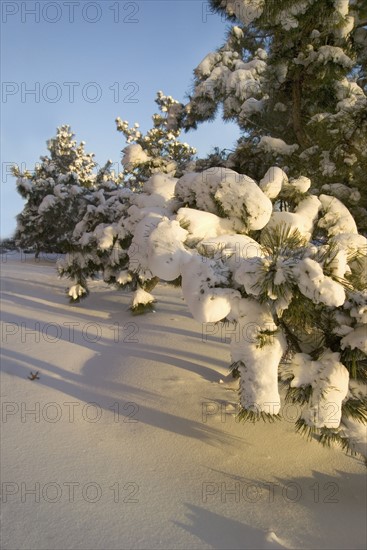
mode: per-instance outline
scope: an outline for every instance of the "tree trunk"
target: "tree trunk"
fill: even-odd
[[[301,75],[298,73],[292,83],[292,113],[293,127],[298,143],[303,150],[309,147],[309,141],[304,129],[302,121],[302,86]]]

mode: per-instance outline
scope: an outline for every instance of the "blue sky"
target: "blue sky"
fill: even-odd
[[[151,115],[156,111],[155,96],[159,89],[183,102],[192,84],[193,70],[205,55],[223,43],[227,24],[217,15],[211,12],[208,2],[199,0],[71,1],[2,1],[2,37],[1,158],[2,164],[1,209],[1,237],[9,236],[15,229],[14,216],[22,210],[23,202],[15,190],[15,179],[8,173],[11,162],[32,169],[40,156],[47,153],[46,140],[55,135],[57,126],[70,123],[78,141],[85,140],[87,152],[95,152],[97,163],[102,164],[109,158],[117,165],[121,158],[121,150],[125,144],[123,137],[115,128],[115,118],[119,116],[130,123],[139,122],[143,132],[151,126]],[[183,140],[196,147],[200,156],[204,156],[215,146],[231,148],[240,133],[234,124],[225,124],[219,119],[183,136]]]

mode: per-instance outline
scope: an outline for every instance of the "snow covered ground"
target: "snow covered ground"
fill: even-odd
[[[37,263],[32,255],[8,254],[2,256],[2,372],[1,463],[2,519],[1,548],[6,549],[232,549],[283,548],[322,549],[364,549],[366,541],[365,521],[366,489],[365,464],[358,458],[347,457],[340,449],[327,449],[294,433],[293,421],[297,412],[288,408],[285,421],[274,424],[236,423],[235,418],[237,398],[236,383],[226,378],[230,351],[224,334],[210,334],[192,319],[178,289],[162,284],[153,291],[158,300],[155,313],[134,318],[128,310],[129,295],[110,290],[99,280],[91,284],[91,297],[77,305],[69,305],[64,292],[68,281],[57,279],[54,262],[44,257]],[[27,377],[39,371],[34,381]]]

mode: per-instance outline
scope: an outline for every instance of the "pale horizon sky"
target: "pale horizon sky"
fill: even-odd
[[[22,210],[24,202],[16,192],[15,180],[9,173],[11,164],[15,163],[32,170],[41,155],[47,154],[46,141],[55,135],[57,126],[69,123],[78,141],[86,141],[86,151],[95,153],[96,162],[101,165],[109,158],[117,165],[121,159],[121,149],[126,145],[122,135],[116,130],[115,119],[118,115],[132,125],[138,121],[143,132],[151,127],[151,116],[158,108],[154,101],[158,89],[182,102],[191,88],[194,69],[206,55],[224,42],[227,23],[218,15],[211,12],[208,2],[197,0],[153,0],[55,1],[5,1],[1,3],[2,58],[1,139],[2,182],[1,193],[1,237],[10,236],[16,228],[15,216]],[[215,122],[201,125],[198,130],[183,134],[182,139],[198,149],[198,156],[205,156],[215,146],[231,148],[240,134],[235,124],[225,124],[218,117]]]

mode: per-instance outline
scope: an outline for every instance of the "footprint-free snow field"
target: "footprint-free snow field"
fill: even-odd
[[[294,432],[295,407],[283,410],[284,420],[273,424],[237,423],[237,382],[228,377],[229,349],[225,334],[213,326],[209,329],[192,320],[179,290],[163,283],[155,289],[156,313],[133,317],[128,309],[129,295],[108,289],[101,281],[92,282],[90,298],[78,305],[69,305],[65,293],[66,281],[57,279],[54,262],[44,258],[37,262],[32,255],[8,255],[2,257],[1,487],[2,515],[1,547],[5,550],[38,549],[231,549],[293,548],[306,549],[361,549],[365,547],[366,480],[363,460],[306,440]]]

